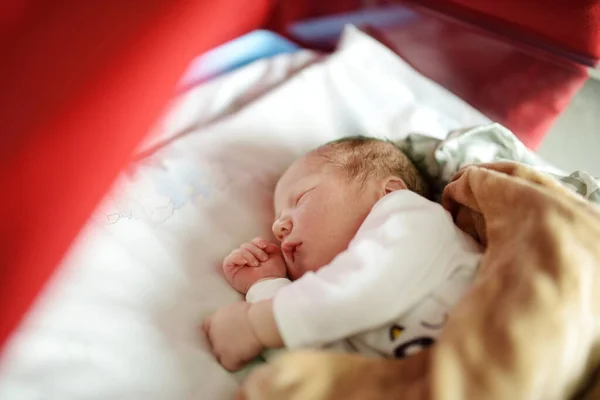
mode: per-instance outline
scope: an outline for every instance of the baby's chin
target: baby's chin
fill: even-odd
[[[316,271],[316,269],[310,267],[311,263],[303,262],[305,260],[300,260],[298,256],[292,265],[288,265],[288,275],[293,281],[299,278],[309,271]]]
[[[291,280],[295,280],[299,278],[307,272],[309,271],[307,270],[297,263],[293,265],[288,265],[287,270],[288,276]]]

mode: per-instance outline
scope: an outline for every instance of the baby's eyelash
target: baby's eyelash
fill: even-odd
[[[297,205],[302,198],[307,192],[304,192],[300,194],[300,195],[296,197],[295,204]]]

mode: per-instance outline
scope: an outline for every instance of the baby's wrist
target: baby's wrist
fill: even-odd
[[[272,300],[266,300],[250,305],[247,313],[250,325],[256,337],[263,347],[268,348],[280,348],[284,346],[282,339],[275,321],[273,310],[273,304]]]

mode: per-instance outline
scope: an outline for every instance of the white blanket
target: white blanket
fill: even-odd
[[[251,103],[219,102],[219,89],[205,98],[201,88],[180,95],[163,121],[180,121],[159,125],[158,137],[171,139],[187,128],[186,132],[124,173],[82,232],[53,279],[2,356],[0,367],[0,399],[230,399],[238,383],[211,358],[196,327],[204,316],[217,308],[239,298],[220,275],[221,260],[232,248],[257,235],[269,235],[272,214],[271,193],[278,176],[300,154],[329,140],[356,133],[399,138],[411,131],[422,131],[441,138],[451,129],[489,122],[480,113],[416,72],[377,41],[351,28],[345,35],[339,50],[322,62],[310,64],[278,87],[272,88]],[[222,104],[207,119],[198,105]],[[244,70],[235,73],[239,86]]]

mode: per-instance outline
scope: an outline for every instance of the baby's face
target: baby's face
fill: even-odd
[[[275,211],[276,219],[273,225],[273,233],[281,243],[282,251],[287,264],[290,278],[296,279],[308,271],[314,271],[331,262],[336,255],[344,251],[373,206],[381,196],[375,186],[368,184],[363,186],[345,176],[343,171],[325,162],[312,152],[295,162],[280,179],[275,190]]]

